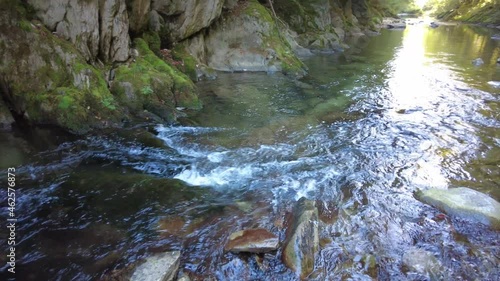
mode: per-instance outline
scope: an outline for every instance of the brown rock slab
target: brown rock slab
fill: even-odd
[[[272,251],[278,249],[279,241],[278,237],[267,230],[262,228],[257,228],[255,229],[250,229],[238,231],[233,233],[229,238],[229,240],[225,248],[226,251],[230,251],[236,253],[242,252],[257,253],[263,253]]]
[[[287,231],[287,237],[283,250],[282,259],[285,265],[297,273],[301,280],[305,279],[311,274],[314,269],[315,255],[318,250],[319,246],[318,217],[318,210],[314,201],[301,198],[297,203],[294,209],[293,214],[289,228]]]

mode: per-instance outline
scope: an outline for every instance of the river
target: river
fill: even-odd
[[[383,30],[379,36],[360,38],[343,54],[319,54],[305,59],[310,75],[299,83],[279,74],[253,73],[221,73],[216,80],[197,83],[205,108],[197,112],[185,112],[178,125],[149,124],[77,137],[49,128],[0,134],[1,168],[16,167],[17,280],[103,280],[136,261],[153,253],[174,250],[182,250],[181,270],[195,280],[293,280],[296,276],[281,263],[280,250],[261,256],[226,254],[223,249],[229,234],[242,228],[263,227],[285,239],[284,218],[300,197],[316,200],[320,211],[320,248],[310,280],[427,280],[425,275],[409,271],[401,259],[405,252],[414,247],[424,249],[437,258],[438,274],[430,278],[450,280],[499,280],[500,233],[485,226],[454,217],[443,220],[439,211],[416,200],[413,194],[420,189],[467,186],[500,200],[500,90],[490,85],[488,81],[500,81],[500,41],[490,39],[496,30],[466,25],[431,27],[418,23],[403,30]],[[480,56],[485,65],[475,67],[471,61]],[[2,207],[2,217],[7,217],[7,209]],[[6,198],[6,190],[2,188],[0,196]],[[8,234],[2,228],[2,241]]]

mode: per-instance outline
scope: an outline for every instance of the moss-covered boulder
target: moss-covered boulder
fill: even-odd
[[[175,120],[175,107],[182,107],[195,109],[200,108],[201,104],[196,93],[196,89],[192,81],[184,74],[155,55],[150,49],[147,43],[141,39],[136,39],[134,42],[139,54],[135,61],[121,66],[115,69],[114,79],[112,83],[111,90],[121,104],[125,105],[132,114],[136,115],[145,110],[155,114],[166,120]]]
[[[303,76],[306,72],[306,67],[296,56],[288,43],[280,32],[269,10],[256,0],[241,2],[232,10],[224,12],[219,20],[210,27],[209,31],[187,41],[188,51],[201,62],[217,70],[224,71],[258,71],[275,72],[280,71],[293,76]]]
[[[122,114],[113,96],[109,91],[104,76],[101,71],[88,64],[79,51],[69,42],[54,35],[40,23],[35,21],[28,21],[26,17],[28,12],[20,2],[12,0],[1,0],[0,11],[0,79],[2,86],[1,96],[14,114],[34,124],[56,124],[73,132],[84,132],[92,128],[109,126],[118,123]]]
[[[496,229],[500,229],[500,203],[487,195],[469,188],[459,187],[461,188],[439,189],[433,189],[417,192],[416,196],[420,200],[437,208],[449,214],[485,224],[491,226]]]

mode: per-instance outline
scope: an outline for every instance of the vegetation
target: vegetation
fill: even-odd
[[[448,20],[455,20],[468,22],[492,24],[500,24],[500,0],[429,0],[424,7],[424,10],[441,19]]]

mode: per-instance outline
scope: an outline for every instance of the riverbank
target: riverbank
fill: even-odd
[[[262,3],[256,0],[234,1],[229,0],[195,1],[174,1],[169,4],[161,2],[112,0],[103,4],[98,1],[78,3],[72,0],[65,0],[55,5],[42,1],[1,0],[0,45],[2,60],[0,66],[1,99],[0,104],[0,125],[7,129],[14,121],[22,126],[55,125],[77,134],[84,134],[94,129],[126,126],[126,124],[154,121],[172,123],[183,115],[182,110],[201,108],[194,82],[205,79],[214,79],[218,72],[280,72],[294,79],[304,77],[308,71],[300,58],[313,52],[337,52],[346,48],[345,39],[372,31],[381,16],[381,8],[363,0],[341,2],[317,1],[313,4],[294,1],[278,1]]]

